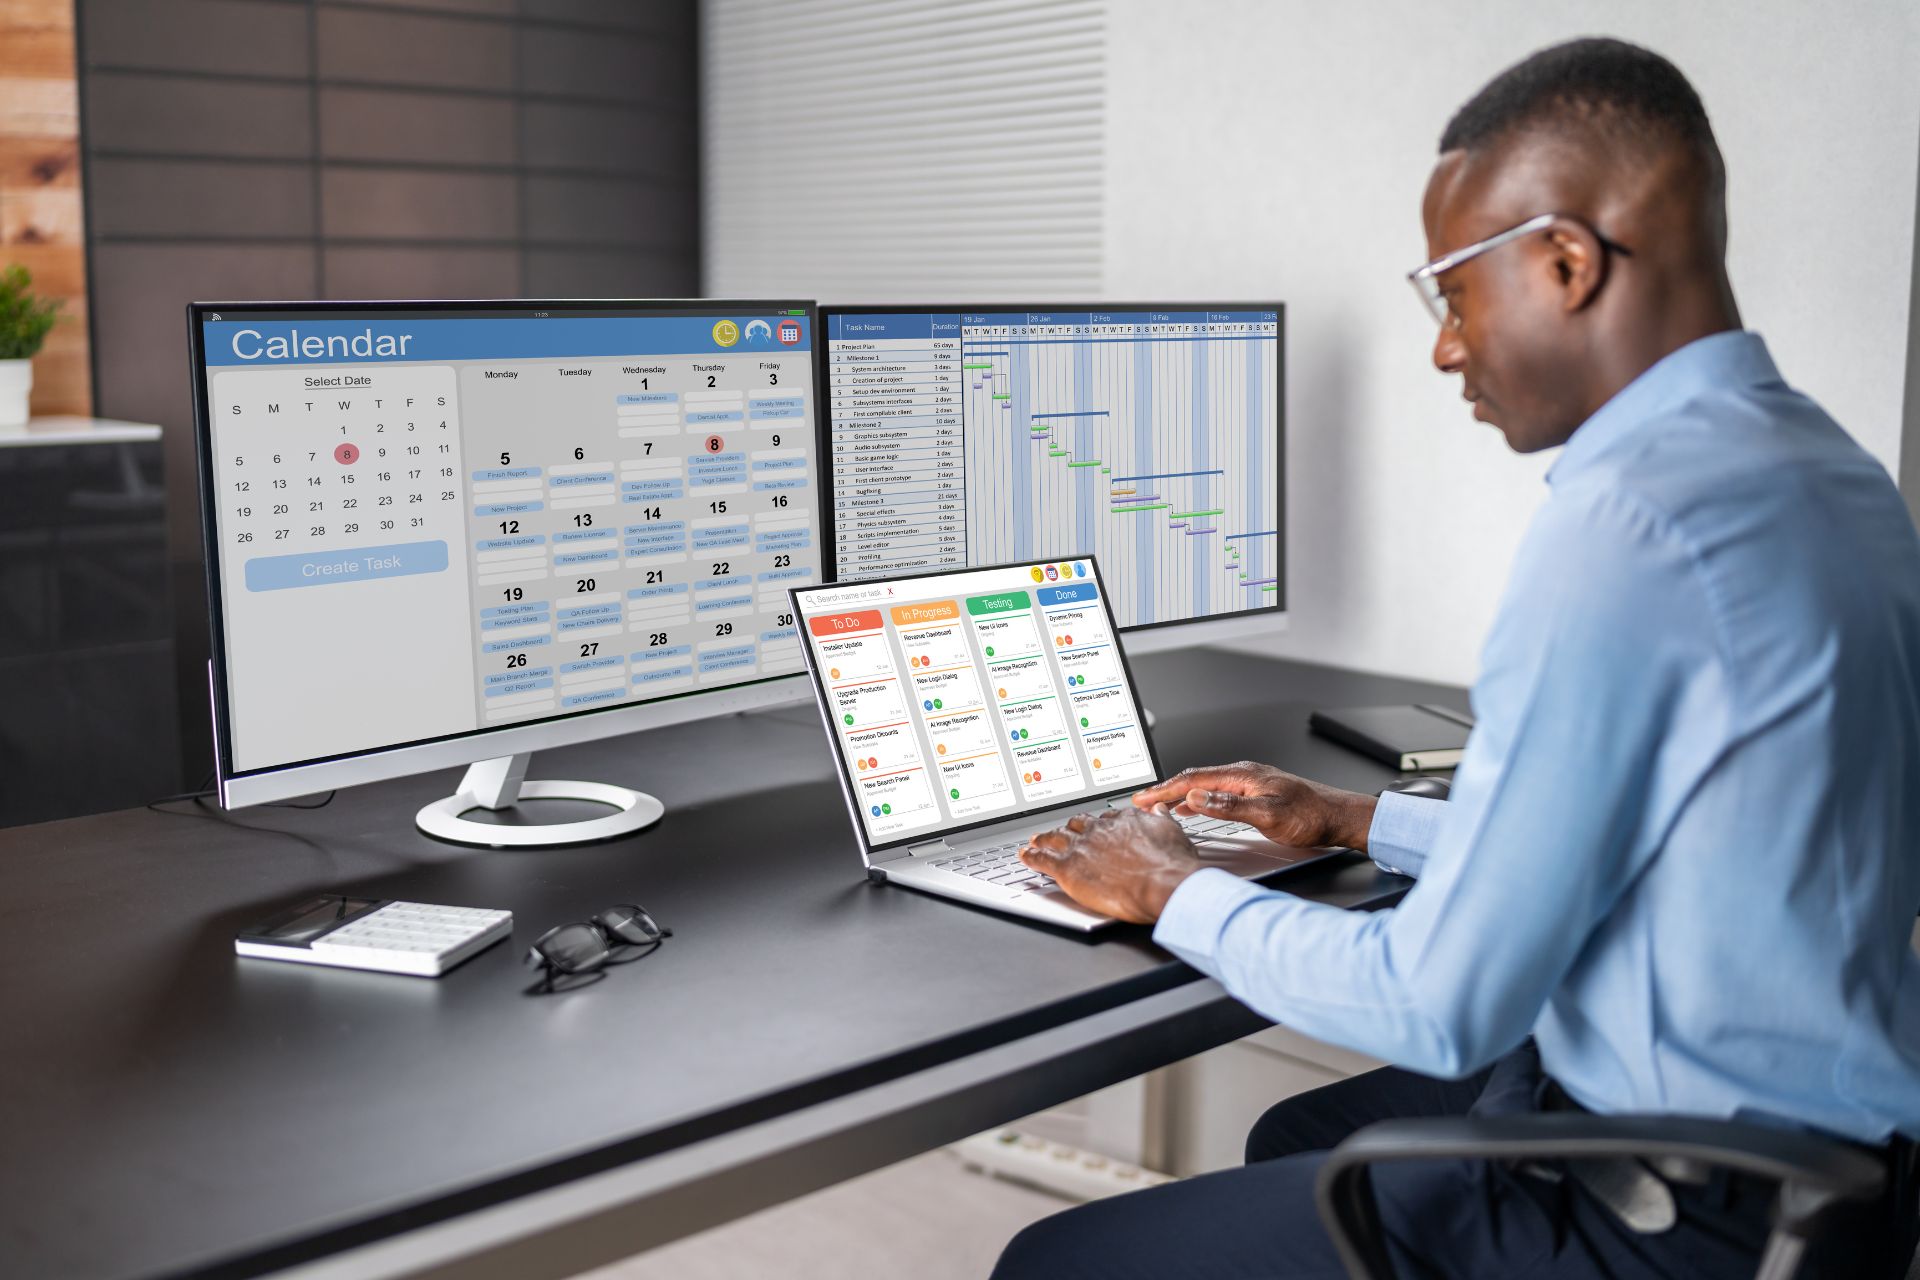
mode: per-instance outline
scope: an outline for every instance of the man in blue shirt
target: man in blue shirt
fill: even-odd
[[[1890,1273],[1914,1237],[1913,1142],[1920,1133],[1920,961],[1911,941],[1920,898],[1920,538],[1885,471],[1776,370],[1760,337],[1742,329],[1725,269],[1724,169],[1699,97],[1665,59],[1618,41],[1582,40],[1541,52],[1492,81],[1448,126],[1422,211],[1433,262],[1413,275],[1441,326],[1432,358],[1519,453],[1565,445],[1548,475],[1550,495],[1523,542],[1472,693],[1477,724],[1448,801],[1341,793],[1253,763],[1189,771],[1136,797],[1136,811],[1085,817],[1035,837],[1023,856],[1086,905],[1155,927],[1154,939],[1278,1022],[1399,1064],[1281,1104],[1250,1135],[1248,1166],[1072,1211],[1021,1233],[997,1276],[1340,1276],[1310,1194],[1325,1149],[1383,1117],[1563,1108],[1744,1118],[1816,1130],[1884,1151],[1893,1170],[1889,1200],[1809,1275]],[[1676,1222],[1633,1225],[1589,1182],[1471,1161],[1381,1166],[1373,1176],[1389,1247],[1405,1275],[1488,1276],[1751,1275],[1772,1187],[1735,1178],[1664,1184]],[[1399,907],[1373,916],[1341,912],[1202,868],[1166,807],[1249,822],[1287,845],[1350,845],[1417,879]]]

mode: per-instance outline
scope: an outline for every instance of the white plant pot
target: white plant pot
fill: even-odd
[[[29,396],[34,381],[31,359],[0,360],[0,429],[25,427],[29,418]]]

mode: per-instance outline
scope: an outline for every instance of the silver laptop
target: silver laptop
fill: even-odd
[[[1130,806],[1133,792],[1163,776],[1113,623],[1106,587],[1091,555],[1064,561],[1013,564],[792,589],[790,594],[859,844],[871,877],[1084,932],[1115,923],[1074,903],[1051,879],[1025,867],[1016,854],[1027,838],[1092,809]],[[1190,816],[1181,820],[1206,862],[1250,878],[1324,856],[1327,850],[1280,847],[1244,825]]]

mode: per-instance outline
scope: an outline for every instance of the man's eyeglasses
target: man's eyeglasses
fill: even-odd
[[[545,980],[537,990],[552,991],[599,980],[605,967],[637,960],[658,947],[673,931],[658,924],[642,906],[622,904],[602,910],[589,920],[564,924],[549,930],[533,943],[524,963],[542,969]]]
[[[1439,281],[1441,275],[1478,256],[1551,226],[1555,221],[1570,221],[1586,227],[1583,221],[1565,214],[1546,213],[1538,215],[1499,233],[1436,258],[1408,274],[1408,279],[1428,310],[1443,328],[1455,329],[1459,327],[1459,318],[1451,309]],[[1627,248],[1601,235],[1589,227],[1602,247],[1609,252],[1625,257],[1632,254]]]

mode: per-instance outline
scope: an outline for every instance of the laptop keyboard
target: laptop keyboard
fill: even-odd
[[[1018,857],[1018,852],[1025,842],[1022,837],[992,846],[950,854],[932,861],[932,866],[1000,886],[1031,892],[1042,892],[1055,886],[1054,879],[1026,866]],[[1211,836],[1230,836],[1250,833],[1253,829],[1245,824],[1209,818],[1199,815],[1175,816],[1196,844]]]
[[[933,866],[993,884],[1035,892],[1042,891],[1053,886],[1053,879],[1029,868],[1018,859],[1018,851],[1025,842],[1022,838],[994,846],[950,855],[932,862]]]

